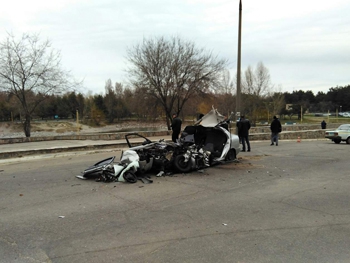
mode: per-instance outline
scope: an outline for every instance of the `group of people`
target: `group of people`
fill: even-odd
[[[249,138],[249,131],[251,127],[250,121],[243,116],[241,116],[239,120],[236,125],[237,125],[238,133],[239,138],[242,145],[242,151],[245,152],[246,150],[250,153],[251,149]],[[274,145],[278,146],[278,136],[281,131],[282,131],[282,127],[280,121],[275,115],[270,125],[271,135],[271,146]],[[173,118],[171,126],[173,132],[172,133],[172,140],[173,142],[177,142],[181,129],[182,122],[180,118],[179,118],[177,114],[173,114]]]
[[[251,148],[249,140],[249,131],[251,127],[250,121],[244,117],[246,116],[241,116],[238,122],[237,123],[238,134],[240,141],[242,145],[242,151],[245,152],[247,148],[248,153],[249,152],[251,151]],[[269,145],[274,145],[278,146],[278,134],[282,131],[282,127],[280,122],[278,118],[274,116],[270,126],[271,134],[271,144]]]

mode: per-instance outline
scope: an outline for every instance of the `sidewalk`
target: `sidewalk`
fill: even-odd
[[[125,138],[121,139],[104,139],[100,137],[102,135],[92,135],[93,137],[88,137],[77,139],[73,137],[69,140],[64,138],[53,140],[47,140],[27,142],[18,142],[14,143],[0,144],[0,160],[19,157],[65,152],[90,151],[101,149],[119,149],[128,148]],[[286,140],[309,139],[324,139],[325,130],[319,129],[315,130],[283,131],[280,135],[280,140]],[[253,133],[249,135],[250,137],[250,141],[270,141],[270,133]],[[148,136],[145,134],[146,137],[155,142],[165,138],[166,142],[171,140],[171,136],[167,134],[160,135],[160,133],[152,133],[153,136]]]
[[[90,151],[98,149],[119,149],[128,148],[128,146],[125,139],[118,140],[57,140],[47,141],[29,142],[8,144],[4,144],[0,145],[0,160],[4,159],[34,155],[35,155],[64,152],[83,151]],[[158,141],[162,139],[170,140],[169,136],[157,136],[148,138],[152,141]]]

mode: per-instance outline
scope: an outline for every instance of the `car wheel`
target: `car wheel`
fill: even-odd
[[[191,162],[189,161],[185,162],[185,157],[183,155],[179,155],[175,157],[174,161],[174,165],[177,170],[181,172],[186,173],[190,171],[191,169]]]
[[[231,161],[235,159],[236,159],[236,153],[234,149],[230,149],[227,154],[225,160],[227,161]]]
[[[336,139],[333,141],[337,144],[340,144],[341,140],[342,139]]]
[[[134,175],[136,174],[130,171],[126,171],[128,172],[125,172],[123,176],[125,180],[126,181],[130,183],[136,183],[138,179],[136,175]]]
[[[348,137],[346,141],[347,144],[350,144],[350,137]]]

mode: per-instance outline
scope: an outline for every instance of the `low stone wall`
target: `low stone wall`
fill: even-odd
[[[305,131],[286,131],[279,134],[279,138],[282,140],[297,140],[298,138],[303,139],[324,139],[325,137],[325,130],[307,130]],[[249,135],[249,139],[252,141],[257,140],[270,140],[271,138],[271,133],[253,133]]]
[[[105,133],[83,134],[68,135],[54,136],[36,137],[32,137],[26,138],[28,137],[6,138],[0,138],[0,144],[16,143],[31,142],[45,141],[56,140],[124,140],[126,134],[130,134],[130,132],[119,132],[117,133]],[[155,131],[147,132],[141,131],[143,132],[136,132],[146,137],[161,136],[170,136],[171,132],[169,131]]]
[[[55,140],[125,140],[125,135],[131,132],[122,132],[120,133],[105,133],[85,134],[81,134],[61,136],[35,137],[4,138],[0,139],[0,144],[16,143],[31,142],[46,141]],[[297,139],[300,137],[300,139],[318,139],[325,138],[325,130],[319,129],[309,129],[315,127],[311,125],[309,126],[294,125],[292,126],[284,125],[279,137],[283,140],[284,139],[288,140]],[[270,135],[271,135],[269,127],[252,127],[250,134],[250,140],[270,140]],[[136,132],[146,137],[162,136],[166,137],[171,136],[171,131],[158,131],[148,132],[142,131],[144,132]],[[232,128],[232,133],[236,132]]]
[[[321,129],[321,125],[311,124],[298,124],[296,125],[282,125],[282,131],[294,131],[313,130],[319,130]],[[250,131],[251,135],[253,133],[270,133],[270,126],[259,126],[257,127],[251,127]],[[327,129],[334,129],[340,126],[340,124],[336,123],[332,123],[328,125],[327,124]]]

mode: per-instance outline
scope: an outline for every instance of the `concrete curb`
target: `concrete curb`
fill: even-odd
[[[12,141],[8,142],[13,145],[13,149],[1,152],[0,153],[0,159],[6,159],[18,157],[47,154],[66,152],[91,151],[101,149],[117,149],[128,148],[126,141],[122,141],[126,133],[122,134],[118,134],[118,138],[116,134],[112,134],[116,137],[104,134],[100,138],[100,134],[89,134],[74,136],[55,136],[55,140],[49,137],[16,138],[19,139],[27,139],[21,142],[29,142],[24,144],[30,146],[25,149],[19,147],[21,144],[19,140]],[[318,130],[283,131],[280,135],[280,140],[284,140],[313,139],[325,139],[325,130],[318,129]],[[57,146],[48,146],[45,141],[58,141],[60,140],[73,140],[77,141],[88,140],[93,140],[93,142],[89,141],[84,145],[77,145],[72,142],[73,146],[62,146],[57,142]],[[251,141],[270,141],[270,133],[251,133],[249,137]],[[169,131],[164,132],[147,132],[139,133],[155,141],[156,141],[155,137],[161,138],[165,138],[169,136]],[[107,143],[108,141],[113,139],[119,141]],[[33,147],[30,142],[36,143]],[[41,144],[37,147],[37,143]]]
[[[22,143],[29,142],[37,142],[57,140],[118,140],[125,139],[125,135],[130,134],[130,132],[121,132],[119,133],[105,133],[83,134],[79,134],[56,136],[36,137],[32,137],[26,138],[28,137],[6,138],[0,138],[0,144]],[[166,136],[170,136],[171,132],[169,131],[158,131],[154,132],[137,132],[137,133],[146,137]]]
[[[59,153],[66,152],[87,151],[91,151],[101,149],[119,149],[126,148],[129,146],[125,143],[121,143],[101,144],[97,144],[99,143],[92,145],[76,146],[66,147],[52,147],[45,149],[33,149],[14,151],[0,152],[0,159],[5,159],[28,156],[46,154]]]

